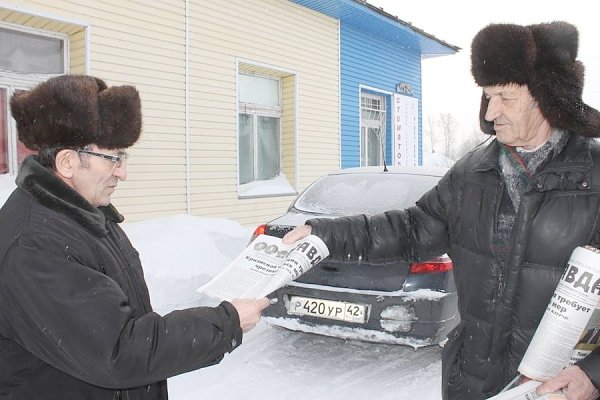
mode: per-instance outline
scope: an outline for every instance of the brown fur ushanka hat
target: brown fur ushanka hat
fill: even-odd
[[[477,84],[482,87],[514,83],[527,85],[531,94],[537,102],[541,112],[552,127],[567,130],[584,136],[600,136],[600,112],[582,102],[582,94],[584,78],[584,68],[582,63],[576,59],[578,50],[578,32],[576,27],[566,22],[554,22],[525,26],[510,24],[491,24],[480,31],[474,38],[471,51],[472,73]],[[494,134],[493,123],[484,119],[489,101],[482,95],[480,111],[480,125],[485,134]]]
[[[101,79],[83,75],[63,75],[48,80],[28,91],[16,93],[11,99],[10,105],[12,114],[16,122],[19,139],[31,150],[54,147],[83,147],[90,144],[95,144],[102,148],[113,149],[131,147],[138,139],[141,132],[141,104],[138,92],[133,86],[114,86],[109,88]]]

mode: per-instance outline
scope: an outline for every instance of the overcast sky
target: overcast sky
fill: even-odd
[[[532,24],[557,20],[564,20],[577,26],[579,30],[579,59],[583,62],[586,71],[583,98],[588,105],[600,110],[600,48],[594,45],[600,37],[600,24],[590,2],[583,0],[509,0],[487,2],[462,0],[452,1],[426,0],[413,1],[393,0],[368,0],[368,2],[403,20],[448,43],[461,47],[461,51],[455,55],[423,60],[423,124],[427,119],[428,115],[440,113],[452,113],[459,123],[460,131],[471,132],[479,126],[478,117],[480,90],[474,83],[470,70],[470,47],[472,39],[479,30],[490,23],[503,23]]]

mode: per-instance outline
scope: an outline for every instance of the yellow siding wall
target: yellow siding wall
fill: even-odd
[[[191,82],[190,103],[192,114],[192,183],[193,187],[191,207],[194,214],[229,217],[249,225],[265,222],[286,210],[294,196],[239,199],[235,190],[237,183],[236,77],[235,72],[237,59],[292,71],[297,74],[295,78],[283,78],[283,85],[293,85],[298,78],[297,113],[300,189],[322,173],[339,167],[339,129],[338,68],[339,46],[337,21],[284,0],[232,0],[225,2],[193,2],[191,9]],[[284,171],[293,184],[295,171],[293,166],[295,149],[284,147]],[[295,115],[283,114],[284,129],[294,122]],[[285,98],[284,107],[292,105],[293,99]],[[203,189],[204,185],[212,189],[210,193]],[[209,137],[221,140],[208,141]]]
[[[70,72],[74,74],[85,74],[86,70],[86,66],[85,53],[86,50],[85,45],[85,31],[81,29],[69,35],[70,51]]]
[[[339,95],[338,70],[339,46],[337,21],[284,0],[231,0],[225,1],[189,0],[190,51],[189,56],[189,153],[186,152],[185,101],[185,2],[181,0],[101,0],[92,2],[84,0],[25,0],[17,2],[19,9],[40,16],[35,18],[0,9],[0,18],[14,18],[13,22],[53,30],[60,25],[48,23],[52,15],[76,22],[61,27],[70,37],[71,73],[85,73],[85,32],[77,22],[90,26],[89,71],[110,84],[134,84],[141,93],[144,122],[142,139],[130,150],[129,180],[121,185],[112,200],[129,221],[187,212],[188,193],[192,214],[237,219],[241,224],[252,225],[267,221],[285,210],[294,196],[238,199],[237,184],[236,69],[240,59],[294,71],[294,76],[283,78],[283,85],[294,87],[297,79],[298,94],[284,99],[284,106],[294,108],[283,117],[284,128],[292,137],[284,137],[284,171],[291,183],[301,190],[318,175],[339,168]],[[290,126],[299,128],[297,132],[288,132]]]
[[[131,150],[128,181],[120,185],[112,200],[129,221],[186,212],[184,138],[184,99],[185,69],[184,34],[185,30],[184,17],[185,9],[183,1],[126,1],[112,0],[92,1],[80,0],[18,1],[19,10],[42,16],[42,18],[19,17],[15,23],[33,24],[32,21],[49,19],[53,16],[89,26],[90,32],[89,37],[90,73],[103,79],[110,85],[133,84],[139,89],[142,100],[144,121],[142,138]],[[85,73],[85,36],[82,27],[77,32],[69,32],[71,73]],[[38,27],[53,30],[52,23],[42,26],[38,23]]]

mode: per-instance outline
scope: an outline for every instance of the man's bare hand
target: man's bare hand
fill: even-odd
[[[282,242],[286,244],[291,244],[306,237],[310,235],[312,231],[312,227],[309,225],[302,225],[295,228],[289,232],[283,237]]]
[[[537,388],[537,393],[540,394],[550,393],[562,389],[565,396],[568,400],[596,400],[600,395],[599,391],[595,387],[585,372],[577,366],[570,366],[561,371],[557,376],[545,382]]]
[[[233,299],[231,302],[236,309],[238,313],[240,321],[240,326],[243,332],[247,332],[255,327],[260,319],[262,310],[269,306],[269,300],[265,297],[256,300],[246,299]]]

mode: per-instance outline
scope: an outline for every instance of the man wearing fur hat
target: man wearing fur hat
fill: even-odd
[[[472,70],[476,83],[483,88],[480,115],[482,130],[496,138],[488,144],[479,146],[457,162],[438,184],[409,209],[391,211],[370,217],[360,216],[333,220],[315,219],[289,233],[285,241],[292,242],[311,232],[323,238],[336,262],[356,257],[380,261],[395,259],[418,262],[447,252],[453,260],[461,322],[450,334],[442,355],[442,391],[444,399],[458,400],[485,399],[497,393],[518,374],[517,368],[575,247],[588,244],[600,247],[600,144],[591,137],[600,136],[600,113],[582,102],[583,66],[577,59],[578,31],[565,21],[526,26],[494,23],[477,33],[472,45]],[[567,368],[540,388],[539,392],[563,389],[568,400],[592,400],[598,398],[600,385],[600,348],[574,366]]]
[[[138,140],[141,130],[141,110],[138,92],[131,86],[107,87],[103,81],[93,77],[68,75],[53,78],[29,91],[17,94],[11,100],[11,110],[16,121],[20,141],[40,154],[25,159],[17,178],[17,187],[0,211],[0,386],[0,398],[61,400],[126,399],[167,400],[166,378],[217,363],[241,343],[242,333],[254,327],[268,303],[268,299],[223,301],[218,307],[200,307],[181,310],[162,316],[152,311],[139,256],[118,224],[124,220],[109,201],[120,180],[126,180],[127,149]]]

